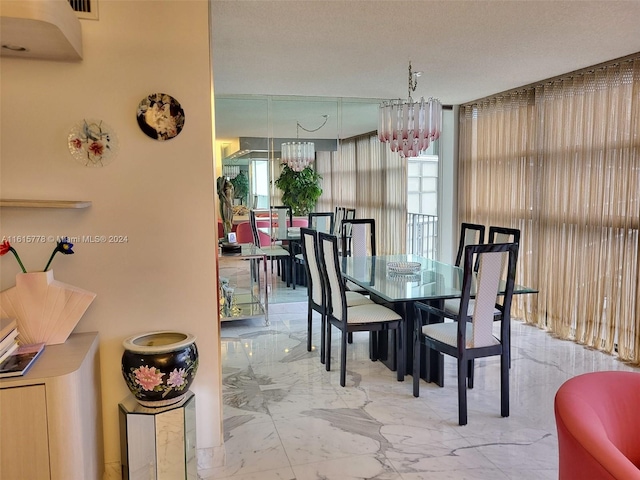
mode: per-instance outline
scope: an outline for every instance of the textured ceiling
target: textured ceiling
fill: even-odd
[[[616,1],[460,0],[436,1],[224,1],[212,0],[213,71],[216,97],[232,95],[288,95],[318,97],[407,98],[407,62],[412,61],[413,69],[423,71],[413,98],[436,96],[445,104],[459,104],[640,51],[640,0]],[[225,128],[225,116],[230,119],[232,112],[225,112],[222,108],[216,113],[221,130]],[[295,134],[295,121],[290,129]]]

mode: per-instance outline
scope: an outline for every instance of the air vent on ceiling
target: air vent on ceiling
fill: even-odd
[[[89,19],[98,20],[98,0],[68,0],[72,8],[76,13],[76,17],[83,19]]]

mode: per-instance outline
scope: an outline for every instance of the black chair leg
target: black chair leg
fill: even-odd
[[[353,343],[353,332],[349,332],[348,335],[348,343],[351,344]]]
[[[509,357],[508,346],[506,350],[501,356],[501,417],[509,417],[509,375],[510,361]]]
[[[307,321],[308,319],[307,338],[307,351],[311,352],[312,346],[312,309],[309,305],[308,310],[308,316]]]
[[[346,384],[346,370],[347,348],[347,337],[346,332],[343,331],[341,337],[341,353],[340,376],[340,384],[343,388]]]
[[[472,389],[474,385],[474,367],[475,363],[474,359],[470,359],[468,362],[467,383],[469,389]]]
[[[325,348],[327,323],[326,314],[321,314],[321,335],[320,360],[322,364],[325,364],[326,354]]]
[[[413,360],[413,397],[419,397],[420,368],[421,350],[422,345],[420,341],[420,335],[417,326],[414,330]],[[414,321],[418,321],[417,319]]]
[[[466,359],[458,358],[458,399],[459,421],[459,425],[467,425],[467,393],[466,389],[467,373],[468,362]]]
[[[397,365],[397,381],[404,381],[405,371],[405,357],[403,335],[402,326],[401,322],[396,329],[396,351],[397,359],[396,357]]]
[[[331,322],[327,320],[326,331],[326,348],[325,365],[326,371],[330,371],[331,355],[331,335],[332,327]]]

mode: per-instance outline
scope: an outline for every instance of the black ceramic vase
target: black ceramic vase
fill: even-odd
[[[140,334],[128,338],[122,343],[125,350],[122,357],[122,374],[129,389],[140,404],[146,407],[162,407],[180,402],[185,396],[195,376],[198,365],[198,353],[195,341],[195,336],[187,333],[171,331],[158,331]]]

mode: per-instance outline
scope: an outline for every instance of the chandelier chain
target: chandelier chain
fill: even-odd
[[[409,62],[408,75],[408,96],[409,100],[411,97],[411,93],[416,91],[417,84],[417,76],[419,75],[412,73],[412,69],[411,62]]]
[[[326,114],[321,116],[324,117],[324,122],[318,127],[314,129],[307,129],[304,127],[298,122],[296,122],[297,124],[297,139],[299,136],[299,129],[301,129],[307,132],[312,133],[317,131],[326,125],[326,124],[328,120],[328,115],[327,116]]]

